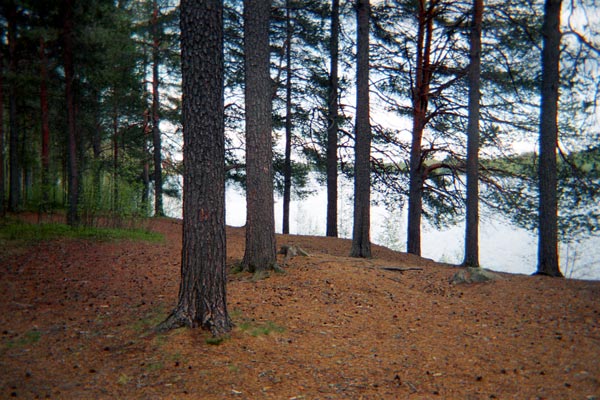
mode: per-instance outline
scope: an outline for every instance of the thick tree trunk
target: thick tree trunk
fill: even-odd
[[[273,177],[272,158],[272,139],[271,134],[272,122],[271,79],[269,73],[269,30],[270,0],[244,0],[244,42],[246,83],[245,88],[246,110],[246,152],[247,198],[246,247],[243,261],[244,269],[254,273],[276,268],[276,249],[274,227]]]
[[[409,190],[407,232],[407,252],[417,255],[421,255],[421,229],[423,181],[424,177],[422,151],[421,147],[424,128],[426,123],[426,119],[429,96],[429,90],[432,72],[430,62],[431,45],[433,25],[432,17],[433,11],[433,3],[427,11],[425,0],[419,0],[418,19],[417,58],[415,85],[412,89],[413,115],[413,124],[409,171]]]
[[[17,125],[17,92],[16,87],[17,83],[16,36],[16,22],[17,12],[15,4],[12,2],[7,12],[8,22],[9,67],[10,78],[9,89],[9,169],[10,173],[9,180],[9,199],[8,210],[12,212],[18,211],[21,205],[21,166],[19,160],[19,137]]]
[[[473,0],[473,18],[470,42],[470,61],[468,74],[469,84],[469,111],[467,133],[467,172],[465,252],[464,265],[470,267],[479,267],[479,197],[479,162],[478,158],[479,148],[480,71],[481,39],[483,8],[483,0]]]
[[[47,83],[48,81],[47,62],[47,58],[45,48],[45,42],[43,37],[40,37],[40,46],[39,50],[40,60],[40,95],[41,117],[42,127],[41,131],[42,135],[41,161],[42,167],[42,209],[45,209],[49,200],[48,196],[49,190],[49,161],[50,157],[49,152],[50,138]]]
[[[223,3],[218,0],[197,1],[191,0],[181,0],[181,30],[183,102],[184,165],[183,240],[180,289],[177,306],[170,316],[159,327],[159,331],[181,326],[200,327],[210,330],[216,337],[231,331],[232,323],[227,312],[226,299],[225,189],[223,76]]]
[[[74,23],[73,14],[73,0],[66,0],[65,7],[63,41],[63,56],[65,75],[65,92],[67,113],[68,145],[68,204],[67,223],[71,226],[75,226],[79,225],[80,220],[78,208],[79,196],[79,181],[77,157],[77,137],[75,117],[75,109],[73,83],[74,79],[73,48],[73,27]]]
[[[162,175],[162,145],[161,140],[159,106],[159,80],[160,44],[158,20],[158,7],[157,0],[153,0],[153,6],[152,29],[153,42],[152,53],[152,69],[153,73],[152,88],[152,124],[154,155],[154,171],[155,207],[155,216],[164,216],[163,204]]]
[[[357,39],[357,97],[355,143],[355,184],[354,215],[353,238],[350,256],[355,257],[371,257],[370,230],[370,155],[371,139],[369,91],[369,27],[370,5],[369,0],[357,0],[357,24],[358,28]]]
[[[337,157],[338,145],[338,74],[339,52],[338,48],[339,44],[339,0],[332,0],[331,22],[330,53],[330,71],[328,93],[328,120],[326,156],[327,162],[327,213],[326,236],[338,237],[337,219],[338,175],[338,161]]]
[[[539,188],[539,233],[537,274],[561,277],[563,276],[559,267],[557,218],[558,213],[557,190],[557,155],[558,129],[557,120],[560,76],[559,75],[560,43],[560,22],[561,0],[546,0],[545,7],[544,21],[542,29],[543,40],[542,61],[541,109],[540,122]]]
[[[286,110],[285,133],[286,140],[285,145],[284,176],[283,211],[283,217],[282,230],[283,234],[289,234],[289,228],[290,210],[292,174],[291,161],[292,124],[292,77],[291,54],[292,29],[291,18],[291,7],[290,0],[286,0],[286,89]]]

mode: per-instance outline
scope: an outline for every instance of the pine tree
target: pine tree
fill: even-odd
[[[14,1],[10,1],[6,6],[8,44],[9,56],[9,66],[8,70],[10,75],[9,90],[9,173],[9,189],[8,210],[12,212],[18,211],[21,207],[21,168],[19,156],[19,135],[17,121],[18,116],[17,107],[17,54],[16,50],[18,9]]]
[[[470,59],[468,76],[469,84],[469,102],[467,136],[467,164],[466,168],[467,176],[465,250],[464,266],[479,267],[479,196],[478,192],[479,184],[479,162],[478,158],[479,148],[479,120],[480,84],[481,36],[483,9],[483,0],[473,0],[473,14],[470,43]]]
[[[5,71],[4,68],[4,59],[2,47],[0,45],[0,217],[4,217],[6,208],[5,203],[5,174],[4,167],[5,163],[4,150],[5,145],[4,132],[4,90],[3,88]],[[4,33],[2,27],[0,27],[0,42],[4,43]]]
[[[558,124],[557,126],[558,111],[559,83],[560,79],[559,70],[560,48],[560,22],[561,0],[546,0],[545,4],[544,19],[542,30],[543,39],[540,129],[539,182],[540,195],[539,200],[539,241],[537,274],[562,277],[559,267],[558,250],[558,234],[557,217],[558,213],[557,194],[557,162]]]
[[[371,257],[370,230],[370,157],[371,137],[369,91],[369,26],[370,4],[369,0],[357,0],[357,94],[355,140],[355,164],[354,217],[353,238],[350,256],[355,257]]]
[[[66,0],[64,14],[63,39],[63,58],[65,74],[65,93],[67,116],[68,140],[68,204],[67,223],[71,226],[78,226],[80,222],[79,207],[79,174],[77,148],[78,137],[75,118],[74,81],[73,41],[74,31],[73,0]]]
[[[276,251],[274,225],[274,210],[273,189],[272,146],[271,130],[272,126],[272,89],[269,71],[269,30],[270,0],[244,0],[244,7],[245,99],[246,125],[247,220],[246,225],[246,247],[243,262],[244,269],[254,273],[276,268]]]
[[[226,296],[226,258],[224,172],[223,69],[223,3],[219,0],[211,0],[200,2],[192,0],[181,0],[181,35],[183,91],[184,169],[184,207],[182,265],[178,304],[173,312],[157,329],[162,330],[172,329],[181,326],[200,327],[211,331],[213,335],[220,336],[230,331],[233,326],[227,311]]]
[[[330,70],[328,86],[328,106],[327,147],[326,153],[327,165],[327,213],[326,236],[338,237],[337,220],[337,214],[338,159],[337,155],[338,147],[338,126],[339,122],[338,107],[338,93],[339,79],[338,74],[339,52],[339,32],[340,28],[339,13],[339,0],[332,0],[331,13],[331,30],[329,47],[330,59]]]
[[[163,203],[162,160],[162,150],[160,126],[160,97],[159,89],[160,39],[158,16],[159,12],[157,0],[153,0],[153,7],[151,24],[152,46],[152,105],[151,109],[152,121],[152,131],[154,167],[155,216],[164,216]]]
[[[285,139],[284,181],[283,208],[282,234],[289,234],[290,203],[291,199],[292,173],[292,162],[291,158],[292,140],[292,67],[291,63],[292,55],[292,45],[293,33],[291,4],[290,0],[286,0],[286,39],[285,43],[286,65],[286,92]]]

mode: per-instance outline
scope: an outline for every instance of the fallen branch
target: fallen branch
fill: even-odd
[[[422,271],[423,269],[424,268],[416,267],[402,267],[386,266],[382,266],[380,267],[374,267],[376,268],[384,270],[392,271],[396,272],[415,271]]]

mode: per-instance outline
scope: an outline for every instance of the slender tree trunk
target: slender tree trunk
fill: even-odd
[[[73,0],[65,0],[63,43],[63,56],[65,75],[65,93],[67,113],[68,139],[68,204],[67,223],[71,226],[78,226],[80,222],[78,207],[79,197],[79,182],[77,152],[77,135],[75,117],[75,109],[73,83],[74,79],[73,50],[73,27],[74,23],[73,14]]]
[[[329,46],[330,54],[330,71],[328,91],[328,120],[326,156],[327,160],[327,213],[326,236],[338,237],[337,219],[338,175],[338,161],[337,157],[338,145],[338,92],[339,32],[340,25],[339,18],[339,0],[332,0],[331,23],[331,34]]]
[[[94,199],[95,211],[100,210],[102,203],[102,186],[101,179],[102,167],[100,158],[101,154],[102,129],[100,119],[100,96],[97,90],[93,88],[93,99],[94,97],[96,107],[94,116],[95,122],[95,127],[92,140],[93,162],[93,190],[95,194]],[[93,226],[95,222],[92,220],[87,223]]]
[[[149,210],[150,176],[150,168],[148,155],[150,154],[149,143],[149,139],[151,130],[149,126],[149,113],[147,109],[144,113],[143,121],[143,126],[142,130],[144,139],[143,142],[143,147],[142,151],[144,156],[144,160],[142,174],[143,187],[142,196],[142,203],[143,211],[145,215],[149,215],[150,209]]]
[[[433,3],[427,11],[425,0],[419,0],[418,19],[417,58],[415,85],[412,89],[413,115],[413,122],[409,174],[408,226],[407,233],[407,252],[417,255],[421,255],[421,228],[423,180],[424,176],[422,151],[421,147],[424,128],[426,123],[426,119],[429,96],[429,89],[431,78],[431,71],[430,58],[433,22],[431,17],[435,3]]]
[[[12,1],[7,12],[8,22],[9,67],[10,78],[9,87],[9,168],[10,172],[9,183],[9,202],[8,207],[9,211],[14,212],[18,211],[21,205],[21,166],[19,160],[19,137],[17,125],[17,85],[16,34],[16,21],[17,13],[16,6]]]
[[[246,240],[246,247],[243,261],[244,269],[254,273],[276,268],[276,248],[274,228],[273,174],[272,161],[272,123],[271,80],[269,73],[269,32],[270,0],[244,0],[244,44],[245,62],[246,136],[247,205]]]
[[[20,156],[22,172],[22,178],[21,187],[22,185],[21,201],[22,205],[28,204],[31,198],[31,192],[33,185],[33,176],[31,159],[35,156],[31,150],[31,146],[27,145],[32,142],[29,136],[32,131],[27,121],[24,121],[21,126],[22,137],[20,139]]]
[[[47,62],[47,58],[45,48],[45,42],[43,37],[41,35],[40,40],[39,56],[40,54],[40,101],[41,111],[42,133],[41,163],[42,165],[42,209],[45,209],[49,200],[48,195],[49,189],[49,161],[50,157],[49,152],[50,138],[47,83],[48,81]]]
[[[0,217],[4,217],[6,208],[5,201],[5,177],[4,136],[4,93],[3,89],[4,79],[4,61],[3,52],[0,50]],[[3,40],[4,36],[2,28],[0,28],[0,41]]]
[[[369,0],[357,0],[357,96],[355,142],[355,189],[353,238],[350,256],[355,257],[371,257],[370,230],[370,155],[371,139],[369,91],[369,28],[370,6]]]
[[[473,17],[470,42],[470,61],[468,74],[469,84],[469,111],[467,133],[468,137],[467,144],[467,188],[466,211],[465,255],[464,266],[479,267],[479,197],[479,164],[478,155],[479,151],[480,87],[480,72],[481,38],[483,7],[483,0],[473,0]]]
[[[161,140],[159,106],[159,82],[160,42],[158,20],[158,7],[157,0],[153,0],[152,34],[153,38],[152,57],[152,73],[153,77],[152,86],[152,129],[153,135],[154,157],[155,211],[155,216],[164,216],[163,204],[162,175],[162,147]]]
[[[543,41],[540,131],[539,180],[539,234],[537,274],[559,277],[563,276],[559,267],[557,216],[558,212],[557,191],[557,159],[558,126],[557,124],[559,89],[560,78],[559,73],[560,45],[560,22],[561,0],[546,0],[544,19],[542,30]]]
[[[118,214],[120,205],[119,198],[119,139],[118,112],[116,108],[113,111],[113,133],[112,137],[113,145],[113,188],[112,211]]]
[[[290,210],[292,174],[291,161],[292,124],[292,77],[291,54],[292,29],[291,18],[291,7],[290,0],[286,0],[286,89],[286,110],[285,133],[286,138],[285,147],[284,176],[283,211],[283,217],[282,230],[283,234],[289,234],[289,228]]]
[[[225,185],[224,137],[223,70],[223,2],[218,0],[195,1],[191,0],[181,0],[181,31],[183,103],[184,164],[183,241],[180,290],[177,306],[170,316],[158,328],[162,330],[182,326],[201,327],[209,330],[216,336],[223,335],[232,329],[232,323],[227,312],[226,290]]]

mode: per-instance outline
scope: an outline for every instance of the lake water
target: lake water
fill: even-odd
[[[498,271],[523,274],[531,274],[536,271],[537,255],[537,237],[531,232],[512,225],[507,219],[482,209],[480,225],[480,262],[483,267]],[[422,228],[422,256],[437,261],[455,264],[461,263],[464,256],[464,223],[439,230],[424,221]],[[569,278],[600,280],[600,237],[590,237],[573,244],[560,246],[561,271]],[[315,183],[313,194],[305,199],[292,199],[290,206],[290,230],[291,234],[312,235],[324,235],[326,222],[326,190]],[[405,251],[406,231],[406,209],[389,212],[382,206],[373,205],[371,209],[371,242],[400,251]],[[353,213],[352,198],[352,186],[350,182],[343,181],[339,188],[338,215],[340,237],[351,238]],[[233,226],[241,226],[245,224],[246,215],[245,206],[245,194],[233,185],[228,185],[226,192],[226,224]],[[282,197],[275,197],[276,231],[280,233],[282,229]],[[181,206],[175,202],[165,201],[168,215],[181,218]]]

